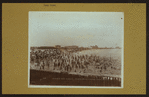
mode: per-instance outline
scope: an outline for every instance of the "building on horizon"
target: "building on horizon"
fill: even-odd
[[[98,47],[96,44],[95,46],[91,46],[93,50],[94,49],[97,49]]]
[[[75,45],[71,46],[65,46],[65,48],[70,49],[75,49],[79,47]]]
[[[118,47],[114,47],[117,49],[121,49],[121,48],[117,46]]]
[[[55,45],[56,48],[61,48],[61,45]]]

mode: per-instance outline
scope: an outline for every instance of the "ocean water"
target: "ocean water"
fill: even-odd
[[[82,55],[87,55],[85,54],[89,55],[93,54],[91,55],[96,55],[102,57],[106,57],[119,58],[117,59],[121,58],[122,54],[122,49],[94,49],[90,50],[86,50],[75,53],[73,54]]]

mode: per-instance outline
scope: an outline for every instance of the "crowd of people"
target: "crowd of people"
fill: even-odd
[[[115,67],[112,67],[115,61],[110,58],[107,58],[94,55],[80,55],[76,53],[71,53],[64,50],[65,51],[62,51],[58,49],[47,49],[49,50],[45,49],[47,50],[36,50],[36,51],[34,50],[30,52],[30,62],[34,64],[36,63],[36,66],[40,66],[40,69],[44,69],[45,66],[49,67],[47,68],[52,68],[53,70],[57,70],[69,72],[73,71],[74,72],[86,72],[86,69],[87,71],[89,66],[93,66],[98,69],[100,69],[100,72],[102,72],[102,70],[106,70],[108,66],[109,67],[115,69]]]

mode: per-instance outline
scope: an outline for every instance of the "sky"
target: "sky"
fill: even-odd
[[[118,46],[121,47],[123,46],[124,24],[124,13],[122,12],[62,12],[54,11],[56,12],[46,11],[30,11],[29,14],[29,42],[30,46],[53,46],[57,45],[66,46],[76,45],[80,47],[88,47],[96,45],[99,47],[114,47]]]

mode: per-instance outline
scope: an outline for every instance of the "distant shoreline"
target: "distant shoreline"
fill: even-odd
[[[37,47],[32,46],[32,47],[29,48],[34,49],[71,49],[69,48],[64,47],[60,47],[58,48],[53,46],[53,47],[48,46],[46,47],[41,46]],[[78,47],[79,48],[70,48],[73,49],[123,49],[121,48],[85,48],[87,47],[82,48]]]

